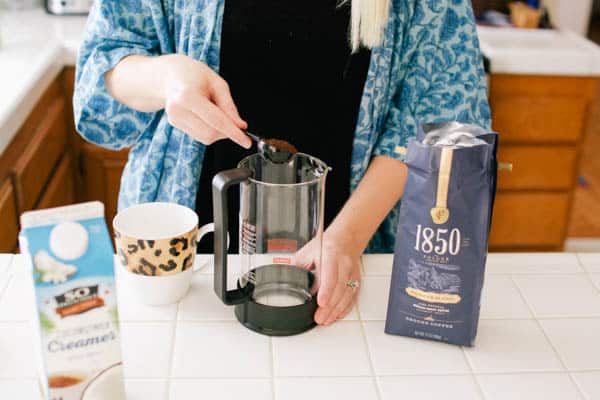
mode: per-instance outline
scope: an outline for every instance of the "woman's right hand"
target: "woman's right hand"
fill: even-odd
[[[251,140],[242,130],[247,128],[247,124],[240,116],[232,98],[227,82],[220,76],[205,64],[184,55],[174,54],[159,57],[161,65],[160,71],[164,71],[162,92],[164,101],[164,107],[170,124],[186,133],[196,140],[206,145],[211,144],[221,139],[230,139],[245,148],[250,148],[252,144]]]

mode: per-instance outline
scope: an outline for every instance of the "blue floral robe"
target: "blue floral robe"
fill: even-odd
[[[132,148],[122,177],[118,208],[149,201],[168,201],[194,207],[205,146],[169,125],[164,111],[148,113],[135,111],[112,98],[105,88],[104,75],[126,56],[136,54],[151,56],[173,53],[185,54],[202,61],[215,70],[219,70],[219,51],[224,0],[97,0],[88,20],[86,33],[77,64],[74,110],[77,130],[88,141],[110,149]],[[392,0],[390,15],[382,45],[373,49],[360,107],[353,146],[351,190],[355,189],[363,176],[373,156],[384,155],[403,160],[404,156],[395,152],[396,146],[405,146],[415,135],[419,123],[456,120],[489,127],[490,117],[483,67],[470,0]],[[392,252],[398,222],[399,208],[398,204],[389,214],[369,244],[368,252]]]

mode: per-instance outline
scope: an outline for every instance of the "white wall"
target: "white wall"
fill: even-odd
[[[552,21],[561,29],[573,31],[583,36],[587,35],[591,12],[592,4],[592,0],[543,0],[544,4],[548,7]]]

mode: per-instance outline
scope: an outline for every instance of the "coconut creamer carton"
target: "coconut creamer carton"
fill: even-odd
[[[99,201],[70,206],[24,213],[21,217],[22,230],[20,240],[22,251],[29,255],[33,277],[41,348],[42,384],[46,400],[124,400],[119,323],[115,287],[113,249],[104,218],[104,207]]]

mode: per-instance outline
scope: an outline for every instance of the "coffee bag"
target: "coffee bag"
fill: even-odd
[[[478,126],[455,123],[424,125],[415,139],[409,143],[406,163],[409,170],[401,206],[385,331],[387,333],[471,346],[476,336],[492,212],[496,187],[497,162],[496,158],[497,134],[487,132]]]

